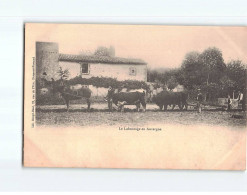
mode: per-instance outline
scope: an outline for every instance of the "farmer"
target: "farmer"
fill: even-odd
[[[115,89],[114,91],[114,87],[113,89],[112,86],[109,86],[108,91],[106,98],[107,102],[108,102],[108,106],[109,110],[112,110],[112,97],[114,93]]]
[[[238,96],[237,101],[238,99],[239,103],[242,103],[243,99],[243,92],[242,94],[239,90],[238,92]]]
[[[232,101],[230,95],[228,95],[228,99],[227,100],[228,106],[227,110],[230,111],[231,109],[231,105]]]
[[[201,106],[203,99],[203,97],[200,89],[198,89],[197,99],[197,103],[198,113],[201,113],[202,108],[201,110]]]
[[[245,111],[246,109],[246,89],[243,94],[242,105],[242,110]]]

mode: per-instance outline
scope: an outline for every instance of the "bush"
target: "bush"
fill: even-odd
[[[36,105],[58,105],[65,104],[65,103],[62,97],[57,93],[54,94],[52,93],[43,94],[37,93],[36,98]]]

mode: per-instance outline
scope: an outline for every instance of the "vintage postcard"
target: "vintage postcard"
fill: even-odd
[[[246,97],[247,49],[247,27],[217,26],[176,26],[152,25],[62,24],[25,23],[24,99],[23,162],[24,167],[71,167],[94,168],[128,168],[151,169],[195,169],[218,170],[246,170]]]

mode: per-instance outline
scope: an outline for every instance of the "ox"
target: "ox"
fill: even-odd
[[[142,105],[144,112],[146,109],[145,92],[137,92],[139,91],[133,92],[123,92],[115,93],[115,91],[113,90],[109,90],[107,96],[109,110],[112,111],[112,103],[114,103],[118,108],[118,109],[122,111],[124,109],[124,105],[136,105],[137,109],[138,113],[140,109],[140,105]]]
[[[154,102],[159,106],[160,110],[162,110],[164,106],[164,110],[167,110],[167,106],[170,105],[174,106],[172,108],[172,111],[177,104],[179,108],[181,111],[185,107],[186,111],[188,106],[187,101],[187,93],[183,92],[175,92],[167,91],[163,91],[157,94],[157,95],[153,97],[153,102]]]

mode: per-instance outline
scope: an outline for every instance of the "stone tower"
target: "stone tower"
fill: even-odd
[[[52,42],[36,42],[36,78],[39,79],[45,78],[47,80],[51,80],[51,78],[53,78],[57,81],[58,77],[57,73],[59,69],[59,52],[58,43]]]

